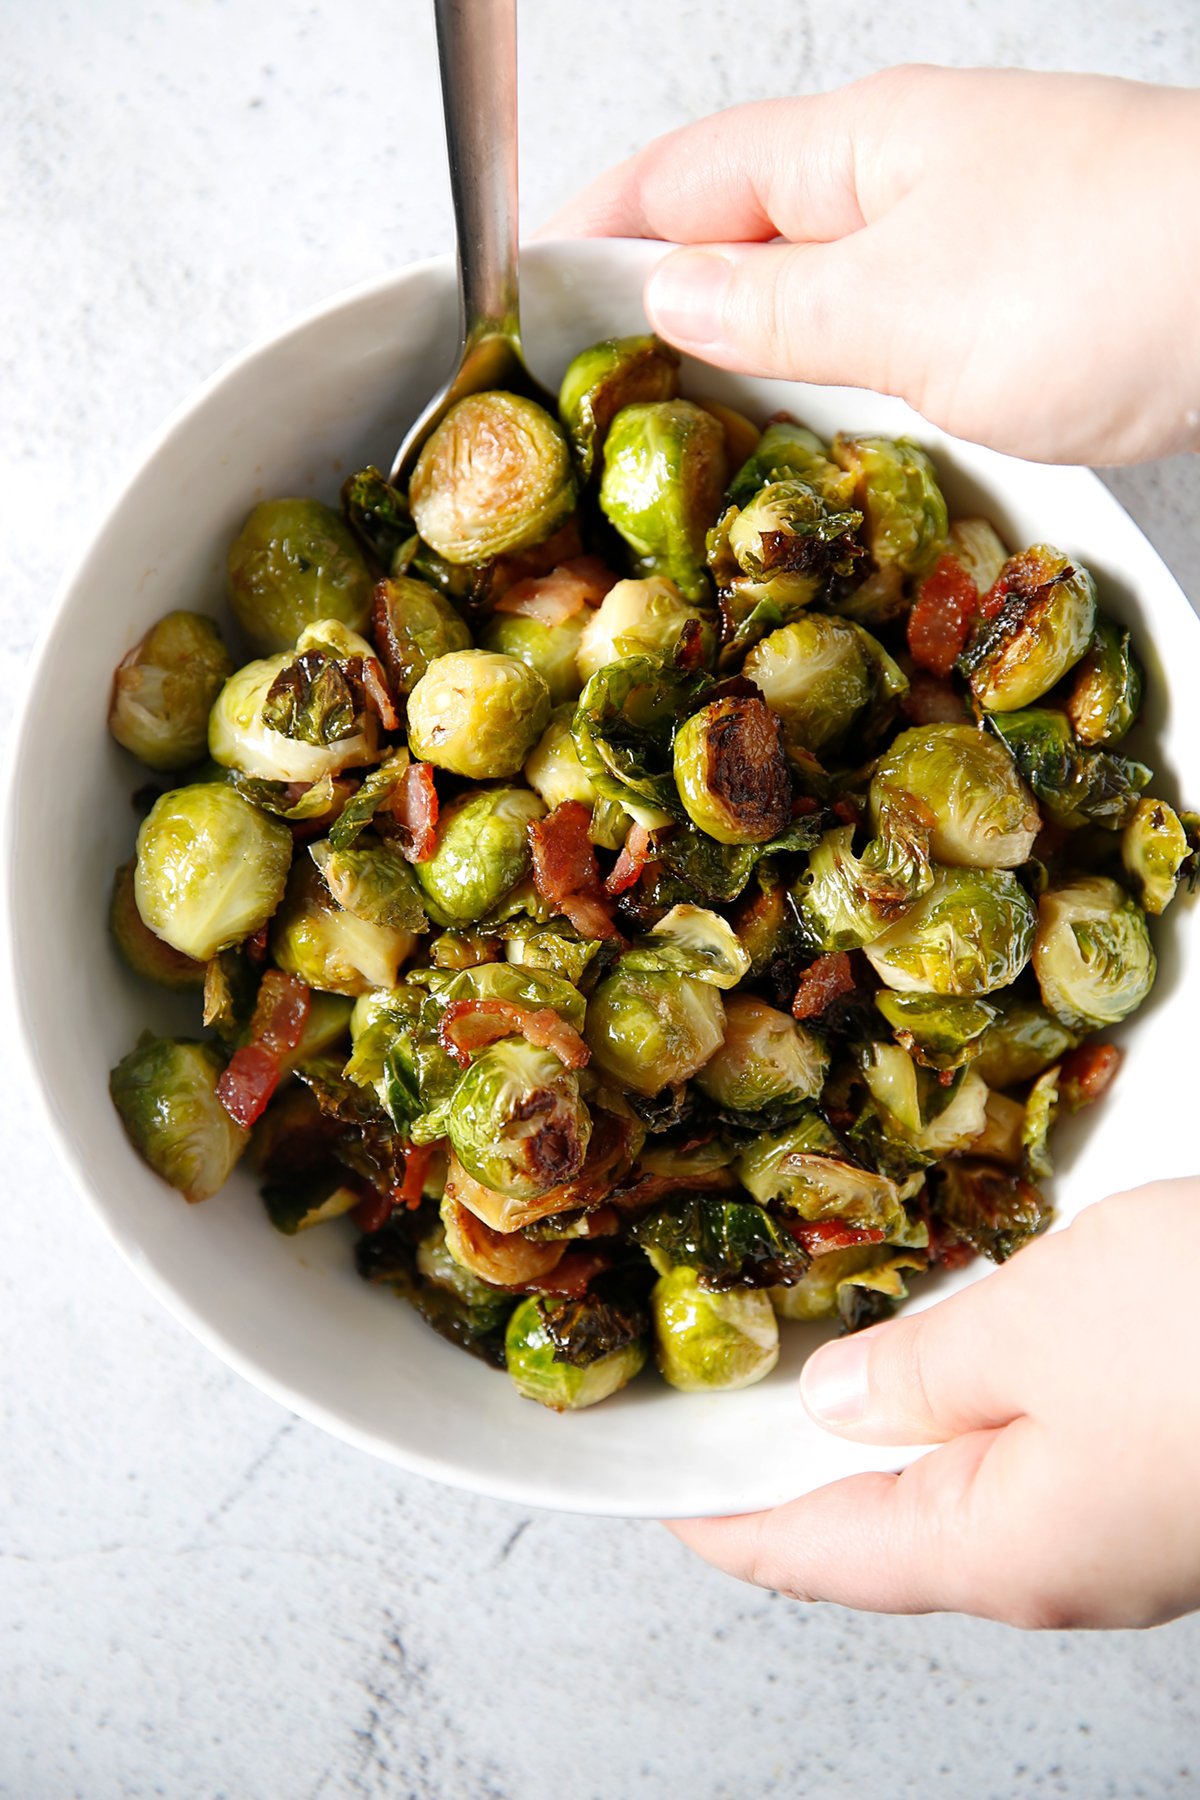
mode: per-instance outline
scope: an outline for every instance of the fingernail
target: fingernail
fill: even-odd
[[[818,1420],[836,1424],[848,1424],[861,1419],[867,1410],[868,1396],[867,1368],[870,1346],[864,1339],[856,1335],[824,1346],[809,1359],[801,1373],[801,1392],[804,1405]]]
[[[717,342],[721,339],[724,297],[732,274],[732,264],[726,257],[706,251],[689,249],[671,254],[660,263],[650,276],[646,291],[646,305],[654,324],[669,338],[699,345]]]

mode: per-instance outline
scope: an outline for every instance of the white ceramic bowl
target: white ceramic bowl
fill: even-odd
[[[348,1231],[335,1224],[289,1239],[273,1231],[246,1173],[205,1204],[191,1208],[147,1170],[128,1145],[107,1094],[108,1071],[145,1028],[195,1029],[176,1001],[135,982],[120,966],[105,931],[110,871],[131,852],[135,823],[128,796],[140,776],[105,731],[111,669],[153,620],[174,606],[222,613],[225,546],[257,499],[294,492],[334,499],[344,474],[371,460],[383,464],[452,356],[457,315],[453,269],[439,259],[333,300],[240,357],[199,391],[153,443],[62,592],[31,672],[11,765],[6,854],[16,1005],[51,1133],[79,1189],[121,1252],[162,1302],[220,1357],[281,1403],[358,1447],[432,1477],[527,1504],[606,1514],[684,1515],[759,1509],[858,1469],[897,1467],[906,1453],[857,1449],[821,1433],[801,1411],[794,1377],[821,1332],[792,1325],[777,1372],[737,1395],[681,1396],[648,1374],[597,1410],[559,1417],[519,1398],[504,1379],[436,1337],[405,1304],[357,1279]],[[988,513],[1014,547],[1049,539],[1094,569],[1105,608],[1132,627],[1148,668],[1148,724],[1138,733],[1173,800],[1176,774],[1200,779],[1200,629],[1182,593],[1157,554],[1092,473],[1030,465],[948,439],[891,398],[747,379],[689,367],[685,391],[732,400],[760,418],[785,407],[826,435],[839,428],[915,434],[933,452],[953,509]],[[1104,1106],[1062,1128],[1056,1198],[1062,1220],[1108,1191],[1195,1168],[1192,1051],[1200,991],[1193,914],[1179,906],[1156,929],[1162,969],[1155,995],[1124,1033],[1130,1057]],[[537,373],[554,384],[574,351],[602,336],[644,329],[640,293],[657,246],[621,242],[533,247],[522,264],[525,337]],[[919,1288],[919,1305],[987,1272],[982,1266]]]

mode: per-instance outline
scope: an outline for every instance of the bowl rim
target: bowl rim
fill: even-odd
[[[16,866],[20,796],[30,752],[31,726],[70,596],[112,524],[123,498],[201,407],[265,353],[279,349],[320,322],[431,275],[444,279],[455,274],[455,257],[441,253],[341,288],[260,333],[188,392],[122,467],[62,576],[26,664],[25,687],[12,722],[0,803],[0,851],[4,864],[0,893],[0,928],[5,946],[0,974],[11,990],[18,1042],[41,1122],[57,1157],[95,1221],[142,1284],[210,1353],[278,1404],[350,1446],[407,1471],[482,1496],[536,1508],[596,1517],[687,1516],[676,1502],[655,1506],[653,1494],[602,1501],[533,1479],[480,1470],[458,1449],[432,1453],[396,1441],[313,1399],[228,1338],[144,1253],[135,1232],[120,1220],[94,1183],[39,1051],[37,1026],[27,996],[18,954]],[[670,246],[640,239],[570,240],[570,252],[610,260],[613,252],[644,268]],[[1105,504],[1129,521],[1194,619],[1195,611],[1157,548],[1093,468],[1073,466],[1102,492]],[[563,245],[549,241],[521,247],[523,259],[552,261]],[[887,1452],[888,1465],[897,1470],[929,1447],[898,1447]]]

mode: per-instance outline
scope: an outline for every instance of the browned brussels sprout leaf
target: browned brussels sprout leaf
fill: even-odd
[[[588,481],[599,468],[608,431],[616,412],[628,405],[675,399],[679,392],[679,358],[674,349],[652,334],[603,340],[578,354],[569,365],[561,385],[558,400],[559,415],[571,441],[582,480]]]
[[[1122,830],[1137,809],[1139,794],[1149,783],[1152,773],[1144,764],[1108,751],[1089,749],[1077,743],[1065,714],[1049,708],[1028,708],[1019,711],[989,714],[988,722],[1010,749],[1023,778],[1049,817],[1069,830],[1091,823],[1113,831]]]
[[[1144,678],[1142,666],[1132,645],[1131,634],[1103,616],[1098,616],[1090,647],[1075,670],[1065,708],[1078,741],[1090,746],[1111,744],[1121,739],[1133,724],[1141,707]]]
[[[340,492],[344,517],[361,544],[386,571],[390,571],[397,552],[414,537],[414,526],[403,495],[389,484],[377,468],[369,466],[347,479]]]
[[[542,1324],[553,1345],[553,1360],[577,1368],[584,1368],[615,1352],[644,1340],[650,1327],[646,1308],[632,1296],[607,1297],[597,1292],[589,1292],[575,1299],[539,1294],[537,1302]]]
[[[694,1269],[700,1288],[719,1293],[733,1287],[759,1288],[790,1284],[801,1278],[810,1260],[800,1245],[771,1215],[753,1203],[694,1194],[649,1214],[631,1227],[631,1236],[642,1247],[660,1276],[676,1265]]]
[[[265,694],[260,718],[267,727],[297,741],[324,746],[354,735],[359,728],[362,707],[361,688],[357,695],[345,669],[333,655],[315,648],[305,651],[275,677]]]
[[[950,1229],[954,1237],[997,1262],[1003,1262],[1048,1225],[1053,1212],[1036,1186],[1021,1176],[982,1161],[966,1158],[944,1162],[931,1178],[934,1189],[934,1217]]]

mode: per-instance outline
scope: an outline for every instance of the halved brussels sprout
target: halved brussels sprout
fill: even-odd
[[[892,817],[888,831],[870,840],[859,856],[853,852],[854,827],[847,825],[826,832],[809,856],[808,867],[792,888],[802,943],[814,951],[833,952],[860,947],[879,937],[894,922],[903,920],[913,903],[932,888],[934,877],[923,840]]]
[[[568,366],[559,390],[558,411],[574,450],[581,477],[587,482],[600,464],[609,428],[615,415],[627,405],[672,400],[679,394],[679,354],[652,333],[604,340],[577,354]]]
[[[899,993],[884,987],[874,997],[876,1007],[892,1027],[898,1041],[920,1064],[943,1071],[952,1070],[970,1061],[978,1054],[983,1036],[997,1016],[997,1006],[982,999],[912,993]]]
[[[855,484],[854,475],[838,468],[831,459],[827,447],[815,434],[787,417],[770,421],[729,485],[728,499],[740,508],[770,482],[793,479],[809,484],[832,511],[845,510],[852,502]]]
[[[505,1344],[506,1364],[511,1380],[523,1396],[557,1411],[579,1410],[602,1401],[627,1384],[643,1368],[648,1352],[644,1336],[637,1336],[586,1362],[566,1361],[560,1341],[553,1334],[557,1314],[566,1313],[569,1305],[546,1296],[533,1295],[521,1302],[509,1320]]]
[[[248,1143],[250,1134],[235,1124],[218,1097],[215,1087],[224,1067],[223,1059],[211,1046],[195,1042],[158,1039],[147,1034],[110,1074],[110,1093],[131,1143],[153,1171],[195,1203],[219,1191]]]
[[[477,564],[500,554],[524,550],[549,538],[575,509],[576,493],[568,445],[556,421],[535,402],[515,394],[492,390],[470,395],[453,405],[425,443],[413,472],[408,499],[420,538],[452,565]]]
[[[850,1163],[840,1143],[817,1113],[809,1113],[787,1128],[758,1137],[740,1152],[734,1165],[741,1183],[763,1206],[777,1200],[807,1220],[839,1219],[856,1228],[883,1229],[889,1237],[906,1228],[907,1220],[896,1183],[886,1175]]]
[[[507,928],[505,954],[509,964],[525,969],[542,970],[578,987],[583,984],[589,970],[600,966],[598,961],[603,947],[601,941],[583,937],[562,919],[546,924],[540,924],[530,920],[517,921]]]
[[[687,1080],[708,1062],[724,1040],[724,1010],[719,990],[709,982],[666,973],[640,972],[620,965],[597,985],[588,1002],[585,1036],[597,1068],[636,1092],[651,1097],[670,1085]]]
[[[131,860],[115,870],[109,916],[110,930],[125,963],[136,974],[167,988],[182,989],[203,987],[205,982],[205,964],[175,949],[147,926],[138,910],[135,893],[135,862]]]
[[[414,527],[404,496],[389,484],[375,466],[369,465],[346,479],[341,490],[342,511],[348,525],[365,550],[386,571],[390,571],[397,556],[414,538]]]
[[[222,783],[204,783],[172,790],[159,798],[139,829],[133,890],[143,923],[176,950],[202,963],[259,930],[275,912],[283,893],[292,854],[290,830]]]
[[[436,658],[471,648],[472,636],[465,621],[450,602],[429,583],[412,576],[399,576],[380,582],[374,591],[372,622],[378,654],[396,694],[408,695]]]
[[[895,566],[906,575],[919,576],[933,565],[945,544],[949,518],[932,461],[922,448],[907,438],[856,437],[838,433],[831,450],[836,463],[855,477],[855,503],[865,516],[864,532],[869,550],[879,567]]]
[[[760,428],[749,418],[737,409],[710,397],[699,396],[695,402],[722,426],[724,432],[727,467],[738,468],[752,457],[762,435]]]
[[[762,1291],[737,1288],[715,1293],[702,1287],[694,1269],[678,1265],[657,1281],[650,1295],[658,1368],[669,1385],[683,1392],[735,1391],[763,1379],[777,1364],[779,1352],[779,1330],[770,1301]]]
[[[878,1243],[854,1245],[814,1257],[808,1270],[796,1284],[771,1289],[769,1297],[776,1313],[782,1318],[810,1323],[840,1318],[846,1330],[874,1322],[873,1317],[862,1318],[861,1296],[877,1295],[888,1303],[887,1312],[896,1300],[906,1298],[907,1288],[901,1271],[923,1270],[928,1259],[919,1251],[897,1250],[892,1246]],[[874,1317],[884,1316],[880,1308],[875,1307]]]
[[[807,605],[826,588],[834,575],[849,576],[862,555],[856,536],[863,519],[858,511],[832,512],[806,481],[772,480],[742,506],[729,505],[706,536],[706,555],[717,586],[749,599],[770,600],[790,612]]]
[[[262,654],[278,653],[292,645],[304,627],[319,620],[336,619],[360,632],[371,615],[372,579],[353,535],[340,516],[319,501],[293,498],[262,502],[254,508],[228,552],[228,592],[232,608],[251,645]]]
[[[243,665],[225,684],[212,707],[208,727],[208,749],[214,761],[245,776],[289,783],[317,783],[342,771],[374,762],[380,754],[378,720],[372,711],[363,712],[349,732],[328,742],[311,742],[274,728],[263,718],[269,695],[278,678],[295,665],[296,655],[291,651]],[[328,622],[323,622],[314,629],[319,633]]]
[[[624,970],[677,973],[725,990],[734,987],[749,971],[749,958],[730,924],[722,916],[709,909],[682,902],[672,907],[621,959]]]
[[[354,846],[338,850],[325,838],[309,845],[309,853],[337,904],[367,924],[392,928],[411,934],[420,934],[429,929],[420,892],[411,864],[391,845],[360,839]]]
[[[691,674],[650,655],[619,659],[590,678],[581,696],[572,727],[579,759],[600,795],[616,802],[650,831],[684,815],[671,772],[672,741],[678,727],[704,697],[713,683],[704,673]]]
[[[459,1161],[470,1175],[494,1191],[518,1199],[534,1199],[573,1177],[583,1165],[591,1130],[590,1114],[580,1095],[578,1077],[552,1052],[515,1037],[496,1042],[476,1057],[457,1084],[449,1107],[448,1134]]]
[[[1021,773],[1047,815],[1056,823],[1072,830],[1090,822],[1109,830],[1120,830],[1134,813],[1139,794],[1151,778],[1151,771],[1143,764],[1111,752],[1079,746],[1063,713],[1051,708],[1028,708],[1021,711],[989,714],[989,724],[1009,748]]]
[[[702,600],[710,593],[705,561],[705,534],[718,507],[726,477],[724,433],[718,422],[696,405],[681,399],[626,406],[613,419],[608,436],[599,494],[600,508],[634,552],[635,572],[641,575],[663,574],[673,579],[686,599]]]
[[[672,656],[685,626],[694,622],[701,627],[704,662],[711,666],[716,646],[716,630],[706,608],[683,597],[674,581],[658,575],[642,579],[629,579],[617,582],[584,621],[576,656],[579,678],[584,682],[616,660],[632,656]]]
[[[780,721],[762,699],[738,697],[711,702],[684,722],[676,734],[673,747],[673,773],[678,794],[693,823],[723,844],[763,843],[779,835],[791,820],[792,785],[782,745]]]
[[[973,1065],[991,1089],[1007,1089],[1032,1080],[1057,1061],[1077,1042],[1077,1038],[1037,1001],[1013,995],[996,996],[999,1003],[999,1016],[983,1035],[980,1052]]]
[[[479,639],[482,650],[513,657],[538,673],[546,683],[552,706],[576,699],[582,686],[576,659],[589,609],[550,625],[536,618],[497,612],[484,630]]]
[[[1000,612],[981,628],[959,662],[977,703],[987,712],[1012,712],[1032,705],[1081,659],[1091,642],[1096,618],[1095,584],[1088,571],[1051,546],[1038,545],[1008,560],[1001,577],[1006,598]]]
[[[372,988],[393,988],[399,967],[415,947],[416,938],[410,930],[367,921],[342,908],[331,895],[315,865],[306,858],[298,858],[288,880],[286,892],[271,924],[270,949],[277,966],[315,989],[357,997]]]
[[[502,1288],[534,1287],[555,1269],[563,1254],[562,1243],[534,1241],[520,1232],[503,1233],[495,1230],[453,1197],[442,1195],[440,1215],[444,1232],[444,1252],[453,1260],[461,1275]]]
[[[756,868],[754,885],[743,894],[730,918],[738,938],[750,959],[750,980],[759,980],[776,964],[789,957],[798,942],[796,909],[781,871],[772,857],[759,862]]]
[[[344,1072],[352,1080],[364,1085],[373,1085],[382,1079],[386,1053],[397,1036],[419,1018],[426,998],[422,991],[402,983],[393,989],[371,989],[354,1000],[350,1020],[352,1053]]]
[[[1142,909],[1113,881],[1101,876],[1085,876],[1051,886],[1039,899],[1037,932],[1033,947],[1033,964],[1044,1001],[1056,1018],[1071,1029],[1103,1028],[1121,1021],[1143,1003],[1154,981],[1157,963]]]
[[[852,623],[821,614],[808,614],[763,638],[746,656],[742,674],[758,688],[769,707],[782,721],[786,744],[819,754],[843,739],[856,718],[869,703],[874,691],[874,672],[860,634]]]
[[[450,653],[434,660],[413,689],[408,698],[408,737],[412,754],[437,766],[478,781],[514,776],[546,727],[551,709],[549,690],[541,675],[515,657],[474,649]]]
[[[456,1252],[462,1245],[461,1237],[456,1238],[447,1219],[450,1215],[443,1202],[442,1222],[420,1241],[416,1254],[416,1270],[424,1279],[451,1292],[475,1318],[477,1327],[484,1331],[496,1329],[505,1323],[513,1308],[512,1296],[498,1290],[496,1283],[478,1275]]]
[[[1144,679],[1142,666],[1132,645],[1131,634],[1098,613],[1091,644],[1076,670],[1064,708],[1077,739],[1086,746],[1106,745],[1119,741],[1133,724],[1141,707]]]
[[[1143,797],[1123,830],[1121,842],[1122,861],[1126,872],[1135,885],[1143,909],[1153,915],[1160,915],[1174,898],[1182,868],[1193,851],[1186,831],[1176,812],[1164,801]]]
[[[986,1084],[971,1066],[966,1067],[951,1087],[943,1087],[935,1074],[920,1070],[903,1047],[874,1043],[863,1052],[863,1077],[889,1134],[899,1135],[920,1158],[931,1162],[968,1146],[985,1127],[988,1092]]]
[[[206,754],[209,712],[225,680],[233,673],[234,665],[214,622],[202,614],[174,610],[155,623],[121,661],[114,675],[108,722],[113,738],[148,766],[161,772],[186,767]]]
[[[582,1031],[586,1013],[586,1000],[570,981],[547,969],[517,966],[503,962],[492,962],[458,971],[440,986],[438,997],[445,1003],[463,999],[501,999],[536,1009],[551,1008],[578,1031]]]
[[[948,532],[947,551],[971,577],[980,595],[988,593],[1000,576],[1009,557],[1009,552],[991,524],[983,519],[973,518],[953,521]]]
[[[589,807],[595,804],[597,797],[596,789],[579,759],[572,731],[575,709],[574,703],[566,703],[555,708],[541,737],[526,759],[523,772],[526,780],[550,810],[567,801],[574,801]]]
[[[768,1113],[779,1121],[819,1098],[828,1066],[828,1051],[816,1036],[794,1020],[753,995],[736,992],[725,999],[725,1041],[696,1076],[697,1087],[725,1111],[748,1114]]]
[[[998,1263],[1006,1260],[1049,1223],[1051,1210],[1036,1186],[1018,1174],[972,1158],[950,1159],[938,1169],[932,1180],[935,1191],[934,1208],[937,1218],[950,1228],[952,1235]]]
[[[865,947],[867,957],[885,984],[898,991],[974,997],[1011,984],[1030,959],[1036,922],[1034,906],[1015,876],[1004,870],[938,868],[931,886],[894,925]]]
[[[536,794],[524,788],[502,787],[463,794],[440,812],[434,856],[414,866],[415,875],[428,900],[428,908],[437,923],[447,926],[472,924],[492,912],[526,875],[530,866],[528,824],[544,816],[545,807]]]
[[[930,852],[935,860],[946,865],[1014,869],[1028,860],[1041,824],[1040,815],[1004,744],[981,730],[965,725],[944,724],[915,727],[897,736],[877,766],[870,788],[871,812],[877,830],[884,828],[890,803],[916,801],[929,818]]]

